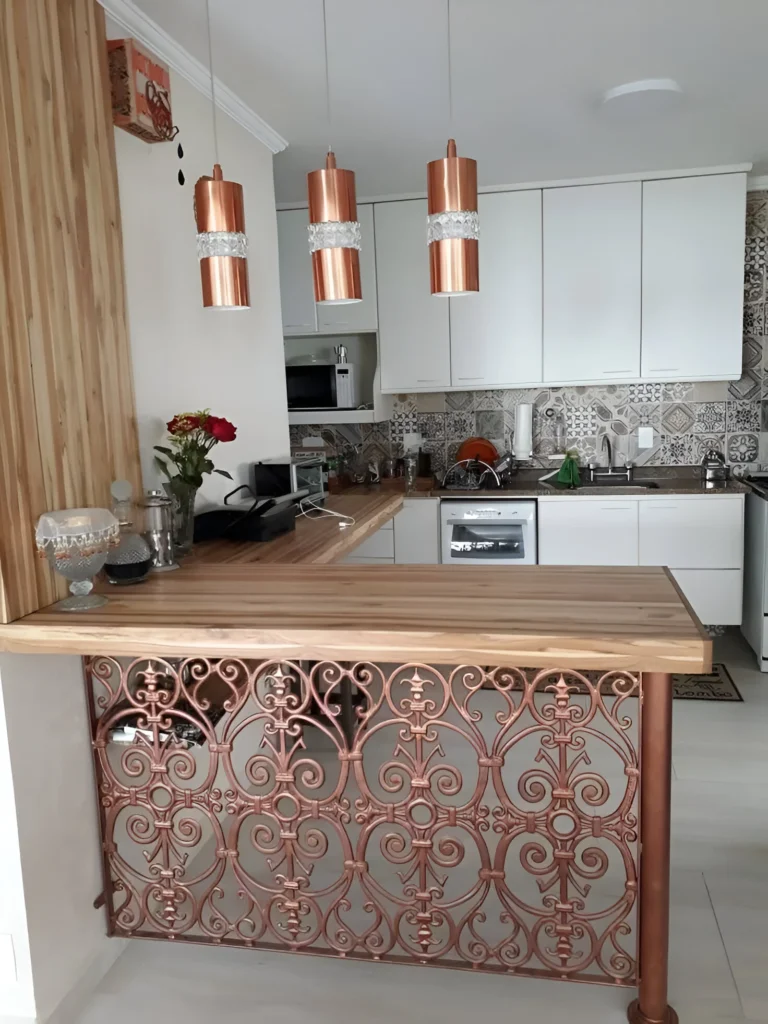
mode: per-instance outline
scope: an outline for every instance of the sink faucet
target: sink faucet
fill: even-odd
[[[607,433],[602,436],[602,447],[604,450],[607,446],[608,458],[608,465],[609,471],[613,472],[613,453],[611,441]]]

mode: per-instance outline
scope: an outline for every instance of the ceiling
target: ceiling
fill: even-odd
[[[480,186],[753,161],[757,174],[768,170],[768,0],[450,0],[453,119],[449,117],[447,0],[326,0],[331,120],[327,117],[323,41],[323,0],[210,0],[215,74],[290,143],[275,159],[276,193],[280,203],[305,199],[307,171],[321,165],[330,142],[341,166],[356,170],[359,198],[425,191],[425,162],[443,155],[448,134],[456,137],[460,153],[477,158]],[[208,64],[205,0],[137,0],[143,11],[203,63]],[[682,100],[671,110],[609,114],[599,103],[604,90],[634,79],[675,78],[683,88]]]

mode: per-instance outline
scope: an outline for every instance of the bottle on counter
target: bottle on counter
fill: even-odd
[[[134,505],[132,498],[132,488],[129,481],[113,481],[111,492],[113,501],[112,510],[119,523],[120,531],[117,545],[108,552],[104,568],[105,575],[111,584],[124,585],[142,582],[147,576],[151,567],[151,553],[149,545],[141,533],[141,510]]]

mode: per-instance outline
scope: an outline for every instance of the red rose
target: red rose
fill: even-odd
[[[199,415],[191,414],[177,414],[172,420],[167,423],[167,430],[172,435],[185,435],[202,426],[204,426]]]
[[[236,432],[237,428],[229,421],[220,417],[210,416],[205,425],[205,430],[219,442],[228,442],[233,441],[236,437]]]

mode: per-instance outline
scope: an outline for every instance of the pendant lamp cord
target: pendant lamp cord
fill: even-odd
[[[329,139],[328,146],[328,151],[332,151],[332,146],[330,141],[331,117],[330,85],[329,76],[328,42],[327,23],[326,0],[322,0],[323,22],[324,49],[325,65],[326,109]]]
[[[215,80],[213,62],[212,37],[210,10],[210,0],[206,0],[206,13],[208,34],[209,67],[211,79],[211,90],[215,159],[215,163],[219,164],[219,152],[217,122]]]
[[[451,0],[447,0],[447,61],[448,83],[449,119],[450,128],[453,129],[453,104],[452,81],[452,56],[451,33]]]

